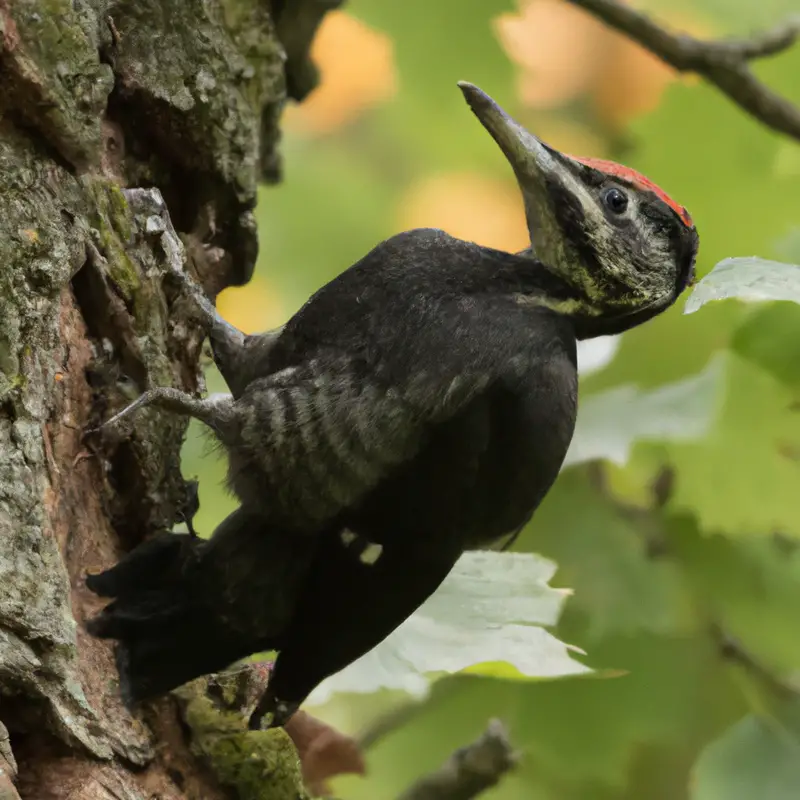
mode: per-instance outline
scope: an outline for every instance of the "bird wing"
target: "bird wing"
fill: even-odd
[[[442,369],[436,375],[429,370],[415,373],[399,384],[382,380],[380,370],[368,369],[357,359],[339,356],[335,358],[316,358],[251,383],[235,404],[241,427],[239,451],[245,458],[232,460],[243,465],[231,478],[239,496],[258,502],[251,491],[241,491],[241,482],[259,481],[260,503],[269,517],[282,518],[294,525],[317,527],[357,503],[396,466],[415,457],[433,424],[452,415],[489,383],[489,376]]]

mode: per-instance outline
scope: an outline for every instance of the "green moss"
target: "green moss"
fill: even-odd
[[[96,245],[108,263],[107,269],[109,276],[133,311],[135,319],[146,319],[150,310],[149,303],[142,307],[138,300],[143,284],[138,266],[129,255],[126,245],[132,240],[132,216],[128,205],[120,186],[111,180],[97,177],[85,178],[83,182],[93,201],[93,212],[90,220]]]
[[[120,186],[112,182],[106,185],[106,197],[108,201],[108,207],[109,221],[124,242],[130,242],[132,235],[131,212],[129,206]]]
[[[298,759],[293,743],[284,731],[276,729],[268,731],[250,731],[219,738],[210,745],[209,760],[212,768],[222,782],[235,788],[241,800],[299,800],[310,797],[303,788]]]
[[[192,747],[196,754],[204,759],[222,783],[234,789],[239,800],[311,800],[303,785],[300,764],[296,750],[290,738],[283,730],[247,731],[244,717],[240,711],[220,709],[205,692],[206,681],[200,680],[181,688],[175,693],[184,703],[184,719],[192,734]],[[223,691],[223,704],[233,703],[236,691],[231,687],[231,696],[226,698]]]
[[[15,374],[7,377],[4,373],[0,372],[0,401],[4,401],[12,392],[18,391],[24,391],[29,382],[24,374]]]
[[[99,177],[93,176],[82,179],[82,184],[92,198],[95,211],[92,217],[92,224],[96,229],[114,234],[127,243],[131,240],[132,232],[132,217],[130,208],[119,184],[111,180]]]
[[[97,35],[99,28],[97,16],[88,3],[75,4],[68,0],[43,0],[38,6],[39,12],[15,13],[14,18],[19,39],[9,74],[5,76],[3,102],[14,107],[53,144],[57,147],[63,157],[79,169],[95,163],[101,148],[101,117],[114,83],[113,73],[109,65],[100,62]]]
[[[141,282],[138,268],[126,251],[116,234],[105,228],[100,231],[99,242],[100,248],[108,263],[108,274],[120,291],[125,300],[130,303],[134,301],[137,293],[141,287]]]

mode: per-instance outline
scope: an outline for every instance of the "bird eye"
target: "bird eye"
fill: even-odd
[[[628,196],[618,188],[614,187],[607,190],[603,196],[603,201],[608,209],[615,214],[620,214],[624,213],[628,206]]]

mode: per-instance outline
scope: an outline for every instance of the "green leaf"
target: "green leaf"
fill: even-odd
[[[754,308],[735,332],[732,343],[732,348],[737,354],[761,367],[778,380],[794,390],[800,389],[800,311],[794,303],[782,302]]]
[[[708,302],[733,298],[746,302],[755,302],[785,300],[800,303],[800,266],[762,259],[757,257],[724,258],[711,272],[700,281],[687,301],[684,310],[685,315],[695,312]]]
[[[575,433],[564,464],[565,467],[597,459],[606,459],[621,466],[627,463],[633,444],[638,440],[690,440],[703,437],[713,422],[724,372],[722,359],[714,359],[702,372],[689,378],[648,391],[642,392],[630,385],[621,386],[604,392],[591,395],[580,405]]]
[[[341,672],[325,681],[308,700],[311,705],[324,703],[336,692],[371,692],[381,688],[396,689],[423,696],[428,692],[430,676],[437,673],[455,673],[484,664],[489,675],[496,669],[495,662],[505,662],[514,668],[505,672],[506,677],[555,677],[589,672],[588,668],[572,659],[568,647],[542,628],[556,623],[568,590],[550,588],[548,583],[557,565],[538,556],[527,554],[487,552],[465,553],[442,585],[426,603],[377,647]]]
[[[647,534],[639,521],[623,515],[600,490],[591,485],[584,470],[569,470],[561,475],[521,538],[518,546],[543,553],[559,563],[559,581],[571,587],[575,592],[567,611],[582,612],[586,619],[585,642],[592,643],[612,633],[636,634],[645,631],[671,633],[686,629],[687,604],[682,577],[674,562],[650,556]]]
[[[720,535],[703,535],[693,520],[686,517],[668,517],[663,521],[668,530],[669,551],[680,563],[682,571],[692,588],[703,616],[712,620],[739,643],[757,661],[780,674],[787,674],[800,669],[800,641],[796,635],[797,621],[800,610],[800,550],[794,542],[774,537],[751,537],[734,539]]]
[[[619,791],[628,778],[635,757],[645,749],[684,743],[687,730],[700,728],[707,740],[717,735],[743,712],[738,706],[732,714],[725,709],[731,694],[728,682],[720,679],[719,659],[707,637],[665,638],[645,634],[640,637],[621,637],[605,642],[599,654],[605,663],[616,663],[628,672],[614,679],[597,679],[598,673],[557,681],[517,682],[490,680],[459,676],[438,682],[430,698],[410,725],[402,726],[370,754],[370,773],[379,783],[389,774],[397,777],[391,787],[368,784],[360,793],[352,790],[339,794],[348,798],[391,797],[416,774],[439,765],[454,750],[478,734],[490,716],[499,716],[508,726],[512,742],[522,755],[519,767],[491,795],[499,798],[542,797],[560,800],[665,796],[648,792],[637,795],[610,794],[613,786]]]
[[[567,781],[600,781],[608,785],[624,786],[631,763],[637,750],[646,745],[679,743],[704,701],[720,702],[727,695],[727,687],[713,685],[719,681],[718,661],[709,642],[701,637],[662,637],[644,633],[634,637],[613,637],[592,648],[593,659],[615,664],[628,672],[624,676],[606,680],[567,680],[524,686],[520,689],[516,716],[510,720],[513,740],[534,756],[526,765],[531,775],[545,769]],[[708,711],[698,727],[710,726],[715,732],[719,730],[718,711]],[[595,798],[596,792],[585,791],[576,795],[583,798]]]
[[[800,790],[800,702],[795,698],[779,716],[771,717],[748,716],[731,728],[720,738],[704,749],[694,769],[691,800],[794,800]]]
[[[701,526],[707,532],[717,531],[738,535],[765,535],[777,531],[800,536],[800,518],[797,513],[797,494],[800,483],[800,416],[795,409],[793,393],[766,371],[734,354],[728,354],[727,360],[725,395],[722,410],[707,436],[696,442],[686,443],[668,442],[664,445],[678,476],[671,504],[674,509],[687,510],[696,515]]]

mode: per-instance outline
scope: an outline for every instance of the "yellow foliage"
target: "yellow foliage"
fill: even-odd
[[[607,157],[607,142],[584,125],[570,121],[561,116],[549,115],[537,115],[535,127],[530,128],[534,133],[549,145],[568,155],[600,158]]]
[[[513,252],[530,246],[521,198],[513,179],[503,181],[467,172],[442,174],[423,180],[411,186],[402,199],[399,211],[398,230],[419,227],[433,227],[442,229],[454,236],[475,242],[482,245]]]
[[[229,287],[219,294],[216,305],[219,312],[225,320],[247,334],[258,333],[280,326],[287,320],[284,305],[272,287],[268,286],[265,282],[254,279],[244,287]]]
[[[494,21],[495,33],[510,59],[519,66],[518,89],[521,100],[530,107],[540,109],[560,107],[577,99],[588,98],[601,119],[616,127],[621,127],[633,118],[656,108],[668,84],[679,77],[676,72],[646,50],[605,25],[589,14],[561,0],[520,0],[520,11],[515,14],[503,14]],[[659,14],[659,21],[693,35],[708,35],[708,26],[695,17],[669,12]]]
[[[328,133],[357,118],[364,110],[392,97],[396,93],[398,80],[394,61],[393,44],[388,36],[371,28],[351,15],[340,11],[333,11],[326,14],[312,45],[312,58],[319,68],[321,77],[320,84],[302,104],[290,106],[285,112],[284,127],[315,134]]]
[[[494,22],[495,32],[510,59],[519,66],[518,89],[521,100],[527,105],[536,108],[546,108],[565,104],[588,90],[594,77],[595,67],[604,50],[604,43],[594,19],[579,9],[559,0],[521,0],[520,12],[502,14]]]
[[[653,110],[657,107],[666,88],[677,76],[674,70],[652,54],[619,34],[608,32],[610,56],[608,62],[592,92],[592,100],[599,117],[611,124],[620,127],[635,117]]]

